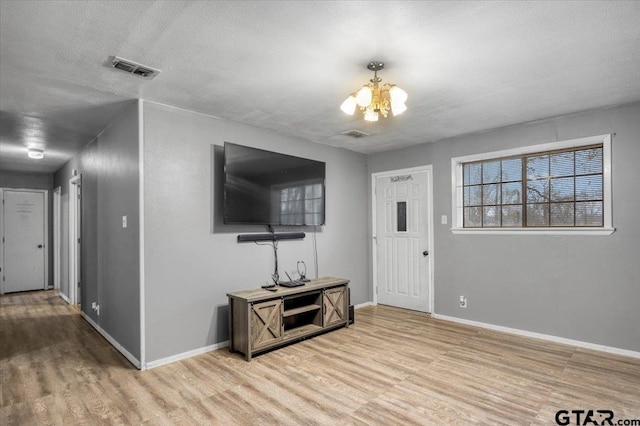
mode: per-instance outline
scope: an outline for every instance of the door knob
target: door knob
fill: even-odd
[[[40,244],[36,247],[41,248],[43,248],[43,246],[44,245]]]
[[[422,253],[424,257],[425,255],[425,257],[429,255],[429,251],[427,250],[426,250]]]

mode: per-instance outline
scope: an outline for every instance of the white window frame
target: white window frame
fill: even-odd
[[[516,234],[521,235],[525,234],[536,235],[611,235],[615,230],[612,224],[612,203],[611,164],[611,152],[612,134],[601,135],[556,142],[499,151],[451,158],[452,188],[452,224],[451,231],[455,234],[478,234],[511,235]],[[572,148],[577,148],[601,143],[603,147],[603,223],[604,227],[517,227],[463,228],[463,164],[465,163],[514,156],[531,154],[541,152]]]

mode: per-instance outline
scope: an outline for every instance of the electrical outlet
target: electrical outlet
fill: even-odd
[[[462,308],[467,308],[467,300],[466,296],[462,296],[461,294],[459,301],[461,309]]]
[[[91,309],[95,311],[96,310],[97,302],[92,302],[91,305]]]

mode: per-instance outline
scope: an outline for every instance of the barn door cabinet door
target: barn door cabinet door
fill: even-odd
[[[348,288],[345,286],[338,287],[324,290],[323,302],[324,320],[324,327],[325,327],[346,322],[348,313],[348,299],[347,294]]]
[[[282,339],[283,332],[282,327],[282,299],[276,299],[274,300],[252,304],[251,311],[251,345],[254,350],[271,344]]]

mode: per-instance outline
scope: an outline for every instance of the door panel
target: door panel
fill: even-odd
[[[343,286],[341,287],[324,290],[323,303],[324,318],[323,322],[325,327],[346,322],[348,319],[348,305],[347,288]]]
[[[5,292],[13,292],[33,290],[41,290],[46,288],[45,277],[45,260],[46,252],[44,226],[45,228],[44,196],[43,192],[4,190],[3,221],[5,242],[4,247],[4,266]]]
[[[378,303],[414,310],[429,312],[430,264],[428,257],[422,253],[429,250],[429,237],[429,174],[426,170],[395,176],[380,176],[375,179],[376,203],[376,228],[377,297]]]
[[[251,345],[253,350],[267,346],[274,342],[282,339],[282,299],[274,300],[253,304],[251,310]]]
[[[407,296],[409,283],[408,280],[408,275],[410,272],[410,252],[408,246],[409,241],[406,237],[400,236],[396,238],[395,243],[396,270],[394,276],[396,284],[396,291],[398,295]]]

